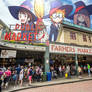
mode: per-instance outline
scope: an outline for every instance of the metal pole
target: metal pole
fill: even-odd
[[[45,72],[50,72],[50,68],[49,61],[49,46],[46,46],[46,51],[44,56],[45,60],[44,59],[45,63],[44,61],[45,68]]]
[[[78,77],[78,55],[76,53],[75,58],[76,69],[76,74]]]

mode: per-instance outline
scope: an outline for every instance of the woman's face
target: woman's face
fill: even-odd
[[[18,17],[21,23],[23,23],[23,24],[28,22],[28,17],[27,13],[25,13],[19,12],[19,13]]]
[[[85,20],[85,16],[80,14],[78,15],[78,19],[80,22],[84,22]]]

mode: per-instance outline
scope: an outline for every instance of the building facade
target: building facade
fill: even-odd
[[[62,27],[60,31],[59,29],[59,36],[57,41],[55,42],[51,42],[50,41],[49,46],[40,44],[40,46],[33,44],[34,45],[18,43],[12,42],[13,43],[7,41],[1,40],[0,43],[0,48],[2,53],[2,50],[12,50],[16,51],[16,55],[17,53],[15,60],[20,59],[18,58],[23,59],[24,62],[25,60],[25,59],[29,58],[29,59],[40,57],[40,56],[42,57],[40,61],[44,64],[45,68],[45,72],[49,72],[50,70],[50,65],[49,61],[51,60],[55,60],[56,62],[60,62],[64,64],[66,64],[75,63],[77,67],[78,65],[78,63],[91,63],[92,49],[92,29],[87,28],[83,27],[73,24],[67,22],[63,22],[61,26]],[[5,65],[6,64],[8,63],[5,63],[5,59],[6,57],[2,60],[4,60]],[[38,59],[33,60],[38,62]],[[9,62],[9,61],[10,60],[6,61]],[[12,58],[14,58],[13,56]],[[9,29],[8,30],[9,32]],[[1,36],[2,38],[2,35]],[[27,54],[28,53],[30,54]],[[39,56],[38,55],[39,53]]]

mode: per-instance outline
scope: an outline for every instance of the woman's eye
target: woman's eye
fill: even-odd
[[[27,17],[27,15],[24,16]]]
[[[60,18],[62,18],[62,14],[61,15],[60,13],[56,15]]]

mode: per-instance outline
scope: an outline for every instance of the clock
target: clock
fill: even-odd
[[[49,36],[46,29],[44,29],[40,31],[39,32],[37,36],[39,41],[44,43],[45,42],[49,39]]]

